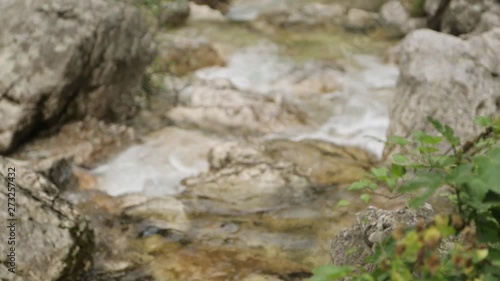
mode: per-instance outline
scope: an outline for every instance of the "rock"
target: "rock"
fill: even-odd
[[[161,1],[160,6],[158,10],[158,21],[160,25],[165,26],[163,25],[172,26],[178,26],[182,24],[186,21],[190,14],[190,8],[188,0],[168,0],[166,1]]]
[[[455,35],[459,35],[471,33],[476,34],[487,31],[500,26],[500,5],[499,1],[489,0],[427,0],[425,6],[425,10],[428,15],[429,27],[438,30]]]
[[[177,76],[182,76],[201,68],[212,66],[224,66],[224,61],[212,44],[202,39],[195,39],[185,38],[172,35],[164,34],[158,37],[159,45],[159,55],[155,61],[153,68],[154,72],[165,72],[173,74]]]
[[[353,8],[348,11],[345,21],[342,26],[349,30],[362,31],[369,30],[377,27],[380,25],[379,20],[378,13],[368,12],[364,10]]]
[[[123,119],[135,112],[134,95],[140,82],[146,65],[152,61],[154,53],[154,45],[140,14],[135,8],[119,2],[107,0],[78,1],[72,0],[54,2],[49,0],[36,1],[24,0],[7,0],[0,2],[0,23],[3,31],[0,36],[0,62],[3,67],[0,71],[0,119],[7,120],[0,125],[0,154],[10,151],[35,132],[48,127],[53,128],[70,118],[79,118],[90,116],[97,118]]]
[[[230,6],[231,0],[190,0],[193,2],[199,5],[206,5],[213,9],[219,10],[220,12],[225,13],[229,10]]]
[[[444,0],[426,0],[424,5],[424,9],[425,13],[429,16],[433,16],[436,15],[437,12],[442,1]]]
[[[343,90],[343,86],[340,79],[345,75],[345,70],[342,65],[320,62],[307,62],[300,66],[296,67],[287,73],[285,76],[274,83],[273,87],[281,89],[300,99],[308,99],[315,95],[321,95],[326,93],[330,93]]]
[[[378,12],[382,6],[384,4],[389,0],[375,0],[371,1],[363,0],[342,0],[340,1],[335,1],[337,2],[348,8],[352,8],[359,9],[371,12]]]
[[[204,208],[210,211],[219,212],[255,212],[282,208],[310,197],[313,186],[319,187],[351,183],[363,177],[371,162],[371,157],[365,152],[359,149],[338,146],[320,141],[308,141],[296,142],[285,140],[274,140],[270,141],[242,144],[230,142],[214,147],[209,156],[210,170],[204,174],[184,180],[183,184],[187,187],[183,197],[194,199],[195,208]]]
[[[16,276],[7,271],[7,254],[2,255],[0,269],[0,279],[4,280],[25,281],[32,281],[45,280],[49,281],[64,280],[76,280],[91,263],[91,255],[94,247],[93,232],[87,223],[72,207],[68,202],[60,198],[58,189],[44,177],[30,170],[15,165],[11,162],[4,158],[0,158],[0,181],[2,188],[0,194],[0,201],[5,208],[13,201],[7,198],[13,198],[12,191],[7,189],[8,183],[15,183],[15,212],[14,216],[16,225],[15,234]],[[9,246],[6,241],[0,245],[1,253],[9,253]],[[0,213],[0,218],[6,223],[8,218],[7,209]],[[10,180],[13,170],[8,168],[15,168],[15,180]]]
[[[163,221],[164,228],[173,229],[183,231],[187,230],[189,223],[183,203],[172,197],[163,196],[151,199],[143,203],[134,206],[130,206],[124,209],[123,214],[124,215],[134,220],[138,220],[155,219]]]
[[[134,129],[123,125],[108,123],[94,119],[85,119],[85,120],[67,124],[63,126],[57,134],[41,137],[29,142],[22,146],[10,156],[14,158],[25,160],[31,163],[37,163],[46,159],[67,159],[71,158],[75,165],[87,167],[93,167],[95,166],[123,148],[136,142],[137,140]]]
[[[441,24],[442,31],[448,33],[455,35],[458,35],[472,32],[478,24],[481,18],[481,15],[493,6],[493,1],[487,0],[452,0],[443,16]]]
[[[401,43],[399,54],[400,75],[397,87],[397,92],[390,108],[390,125],[387,136],[395,135],[408,137],[413,130],[422,130],[431,133],[435,131],[430,123],[426,120],[426,116],[431,115],[439,121],[452,127],[463,142],[471,140],[482,131],[473,122],[475,116],[489,116],[500,111],[500,84],[498,76],[500,69],[500,53],[498,49],[500,42],[500,29],[497,28],[480,36],[475,36],[467,40],[429,30],[418,30],[411,33]],[[394,147],[388,145],[384,153],[386,157],[393,152]],[[444,144],[440,149],[447,150],[448,146]]]
[[[341,232],[331,241],[330,254],[334,265],[339,266],[351,265],[352,266],[366,266],[365,259],[373,253],[377,244],[379,244],[389,237],[398,226],[407,227],[411,227],[416,226],[419,221],[429,223],[433,218],[435,213],[431,206],[427,204],[417,210],[405,208],[399,210],[389,211],[371,207],[364,211],[356,215],[358,223],[355,225]],[[356,251],[352,252],[353,248]]]
[[[481,16],[480,21],[472,32],[472,34],[478,34],[491,30],[496,27],[500,27],[500,4],[497,4],[484,12]]]
[[[410,14],[406,10],[399,0],[394,0],[396,1],[391,1],[383,5],[380,12],[380,15],[382,19],[384,29],[389,30],[389,34],[395,37],[402,37],[413,30],[426,27],[426,18],[410,18]]]
[[[347,9],[343,6],[338,4],[309,3],[302,6],[299,6],[293,9],[286,9],[273,13],[269,13],[265,15],[265,20],[277,26],[289,28],[289,27],[300,28],[307,28],[321,26],[330,26],[334,24],[338,24],[344,20]]]
[[[169,245],[161,241],[162,237],[152,237],[144,241],[144,248],[150,248],[150,252],[156,254],[148,266],[150,271],[157,280],[200,280],[209,281],[230,280],[273,281],[277,280],[298,281],[311,277],[311,273],[303,266],[276,255],[272,256],[259,249],[241,249],[229,247],[216,247],[192,245],[185,247],[173,245]],[[257,279],[256,275],[262,277],[266,279]]]
[[[421,17],[425,15],[425,4],[426,0],[398,0],[402,5],[407,13],[412,17]]]
[[[302,126],[305,122],[305,115],[280,95],[261,95],[237,90],[228,80],[217,80],[215,81],[200,81],[193,84],[180,95],[185,105],[176,107],[168,113],[168,117],[178,126],[199,128],[212,132],[233,135],[256,135],[281,131]]]

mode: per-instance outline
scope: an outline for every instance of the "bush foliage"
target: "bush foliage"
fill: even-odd
[[[352,184],[350,190],[364,191],[361,198],[368,203],[372,192],[382,186],[386,186],[393,192],[399,194],[412,194],[409,207],[418,208],[423,204],[442,187],[448,186],[453,191],[447,195],[451,201],[455,203],[458,211],[452,215],[437,215],[429,225],[420,224],[413,228],[396,230],[392,236],[378,246],[375,252],[366,262],[373,265],[375,270],[371,272],[350,266],[325,266],[316,269],[310,281],[330,281],[343,279],[357,281],[376,281],[393,280],[397,281],[424,280],[436,281],[453,280],[489,281],[500,280],[500,146],[499,142],[500,130],[500,119],[493,122],[490,118],[480,117],[476,118],[476,123],[484,128],[484,132],[475,139],[462,145],[460,140],[454,133],[453,129],[430,117],[428,119],[439,134],[432,135],[422,131],[414,131],[411,138],[393,137],[389,140],[390,144],[401,146],[404,153],[393,155],[392,165],[388,168],[373,168],[369,178]],[[442,147],[443,142],[447,143],[449,150],[443,153],[438,147]],[[449,245],[445,250],[443,245]]]

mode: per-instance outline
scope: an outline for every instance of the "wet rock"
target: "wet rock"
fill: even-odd
[[[130,206],[124,209],[122,214],[130,219],[138,221],[145,220],[159,220],[161,223],[149,223],[149,226],[154,226],[163,229],[174,229],[180,231],[184,231],[187,229],[189,221],[187,217],[184,205],[182,202],[172,197],[164,197],[166,196],[147,200],[146,202],[134,206]]]
[[[154,53],[154,44],[139,13],[134,7],[114,1],[103,0],[81,1],[72,0],[61,2],[48,1],[9,0],[0,2],[0,21],[3,31],[0,37],[0,45],[6,46],[0,50],[0,61],[3,67],[0,73],[0,119],[10,121],[0,124],[0,154],[11,150],[30,135],[42,129],[56,127],[70,118],[81,118],[85,116],[110,119],[123,119],[135,112],[134,94],[138,87],[145,67],[152,61]]]
[[[343,86],[340,79],[345,73],[343,67],[337,64],[312,62],[307,62],[300,66],[293,69],[289,72],[281,79],[276,82],[273,87],[281,89],[288,92],[296,97],[301,99],[308,98],[314,95],[321,94],[330,93],[343,90]]]
[[[12,198],[11,191],[6,190],[9,182],[15,184],[15,202],[16,208],[14,216],[17,220],[15,234],[16,275],[7,271],[7,256],[2,254],[0,269],[0,279],[17,281],[60,280],[76,280],[91,263],[91,256],[94,246],[93,233],[86,221],[67,202],[59,197],[59,190],[44,177],[30,170],[17,166],[4,158],[0,158],[0,182],[3,187],[0,193],[0,201],[7,209],[7,201],[13,203],[7,198]],[[0,212],[0,217],[5,223],[9,219],[7,211]],[[7,243],[2,243],[0,249],[4,254],[9,252]],[[15,179],[9,180],[12,176],[10,167],[15,168]]]
[[[149,269],[155,277],[162,280],[220,281],[225,280],[229,281],[248,280],[244,278],[257,278],[256,275],[265,276],[268,278],[273,277],[275,279],[263,279],[266,280],[283,280],[298,281],[303,280],[311,276],[310,272],[302,266],[275,255],[271,257],[265,255],[263,251],[249,249],[245,250],[229,247],[218,247],[200,246],[182,247],[162,242],[159,237],[152,237],[144,242],[144,248],[149,248],[149,252],[154,253],[154,259],[150,262]]]
[[[293,9],[285,9],[272,13],[267,13],[262,18],[276,26],[288,28],[294,27],[295,28],[303,28],[323,26],[323,27],[330,26],[334,24],[339,24],[344,19],[347,10],[343,5],[336,4],[309,3],[302,6],[297,7]]]
[[[214,46],[207,41],[200,39],[193,39],[164,34],[158,38],[159,44],[159,55],[156,59],[153,68],[154,72],[167,72],[178,76],[182,76],[201,68],[212,66],[221,66],[225,63]]]
[[[218,80],[214,81],[199,81],[187,88],[181,95],[185,105],[174,108],[168,114],[169,118],[178,126],[199,128],[207,131],[230,135],[256,135],[280,131],[301,126],[305,123],[305,114],[298,109],[280,95],[260,95],[238,90],[228,80]]]
[[[348,8],[352,8],[359,9],[371,12],[378,12],[382,5],[388,1],[389,0],[375,0],[371,1],[361,0],[342,0],[337,2]]]
[[[55,134],[37,138],[21,147],[10,156],[34,163],[42,161],[50,162],[50,159],[71,159],[75,165],[87,167],[93,167],[98,163],[103,161],[115,153],[121,150],[127,146],[137,141],[137,138],[133,129],[124,125],[109,123],[95,119],[85,119],[85,120],[67,124],[65,125]]]
[[[341,232],[331,241],[330,254],[334,265],[341,266],[345,265],[360,266],[366,265],[365,259],[374,252],[376,245],[382,242],[391,235],[394,230],[399,226],[408,227],[416,226],[419,221],[426,223],[430,222],[434,216],[434,211],[430,205],[426,204],[421,208],[417,210],[407,208],[391,211],[370,207],[366,210],[357,214],[357,224]],[[356,251],[352,252],[353,248]]]
[[[309,184],[306,178],[295,171],[293,165],[286,163],[277,163],[275,164],[258,164],[247,168],[242,166],[230,167],[224,168],[218,171],[204,174],[196,178],[189,178],[183,182],[187,189],[185,195],[189,198],[194,198],[196,206],[193,207],[203,210],[220,213],[256,212],[281,208],[288,205],[291,202],[307,197]]]
[[[300,202],[311,196],[312,190],[311,186],[324,186],[349,183],[361,178],[365,173],[371,162],[370,156],[361,150],[354,148],[346,148],[319,141],[310,141],[296,142],[284,140],[275,140],[248,144],[226,143],[216,147],[210,153],[210,171],[199,176],[187,179],[183,182],[187,189],[183,196],[194,200],[195,208],[199,208],[217,212],[255,212],[283,208],[295,202]]]
[[[473,120],[475,116],[488,116],[500,111],[500,86],[498,75],[500,68],[500,54],[497,49],[500,42],[500,29],[495,29],[487,33],[464,40],[448,35],[428,30],[420,30],[410,33],[401,44],[399,52],[399,65],[401,73],[397,87],[397,92],[390,109],[390,127],[388,132],[389,136],[395,135],[408,137],[413,130],[422,130],[428,132],[435,132],[431,124],[426,120],[426,116],[430,115],[443,123],[452,127],[463,142],[470,140],[480,133],[481,129],[474,124]],[[388,156],[395,147],[386,146],[384,154]],[[442,149],[447,150],[447,146],[443,144]]]
[[[380,26],[378,14],[377,13],[369,12],[364,10],[358,9],[353,8],[348,11],[345,20],[342,24],[342,26],[349,30],[359,31],[363,31],[372,29]]]

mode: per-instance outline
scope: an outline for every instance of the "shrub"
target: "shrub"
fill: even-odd
[[[325,266],[316,269],[310,281],[329,281],[343,279],[358,281],[374,281],[393,280],[397,281],[424,280],[438,281],[451,280],[491,281],[500,280],[500,128],[500,120],[493,121],[489,118],[482,117],[476,118],[476,123],[484,128],[484,132],[474,140],[463,145],[452,129],[429,116],[429,120],[440,135],[433,135],[420,131],[414,131],[411,139],[400,137],[391,137],[390,143],[406,147],[405,153],[393,155],[393,162],[389,168],[373,168],[369,178],[352,184],[349,189],[366,191],[361,198],[368,203],[372,192],[382,186],[386,186],[393,192],[399,194],[411,193],[414,197],[409,202],[410,207],[417,208],[423,204],[443,186],[449,186],[453,192],[448,194],[450,200],[456,204],[458,213],[451,215],[437,215],[429,225],[420,224],[413,228],[397,229],[390,238],[378,245],[376,251],[366,262],[374,265],[375,270],[371,272],[348,266]],[[449,144],[450,149],[442,154],[437,147],[442,142]],[[444,250],[445,244],[452,246]]]

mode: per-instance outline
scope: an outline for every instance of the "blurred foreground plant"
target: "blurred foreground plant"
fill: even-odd
[[[484,132],[474,140],[463,145],[450,127],[432,118],[427,118],[440,135],[431,135],[422,131],[413,131],[411,140],[401,137],[391,137],[389,144],[405,147],[405,153],[394,154],[390,168],[373,168],[369,178],[352,184],[349,189],[365,191],[360,197],[368,204],[371,194],[381,186],[387,186],[393,193],[413,195],[408,205],[413,208],[418,208],[423,204],[442,187],[450,187],[452,192],[448,194],[449,200],[456,204],[459,213],[452,215],[437,215],[429,225],[420,224],[412,228],[399,228],[387,239],[376,247],[375,253],[367,259],[366,263],[374,266],[374,271],[369,272],[364,269],[347,266],[324,266],[314,270],[314,276],[308,281],[329,281],[343,279],[357,281],[380,281],[389,280],[402,281],[419,280],[440,281],[455,280],[488,281],[500,280],[500,120],[495,121],[485,117],[476,118],[476,123],[484,128]],[[448,143],[450,148],[447,152],[441,153],[439,147],[444,142]],[[443,249],[444,243],[451,247]],[[348,204],[342,200],[342,205]]]

